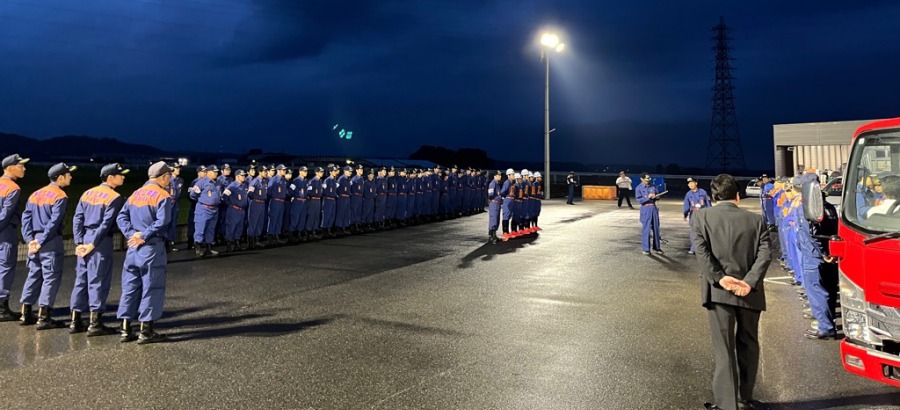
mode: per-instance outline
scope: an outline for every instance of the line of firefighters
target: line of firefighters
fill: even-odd
[[[280,165],[267,167],[251,165],[248,169],[236,169],[232,178],[232,168],[226,163],[221,169],[214,165],[198,167],[198,176],[186,189],[191,201],[188,226],[188,249],[194,248],[198,257],[214,256],[219,253],[211,248],[218,243],[224,243],[226,252],[361,233],[465,216],[483,212],[486,205],[493,209],[497,195],[504,195],[502,201],[505,239],[536,232],[536,222],[540,209],[537,199],[543,196],[539,175],[533,176],[524,169],[517,180],[511,171],[503,189],[492,188],[500,173],[489,184],[487,174],[477,169],[461,169],[455,166],[445,170],[439,166],[429,169],[365,168],[361,165],[340,167],[330,164],[324,168],[299,167],[295,179],[290,168]],[[173,164],[174,176],[169,191],[177,199],[183,186],[178,165]],[[175,220],[173,216],[168,233],[168,249],[175,252]],[[488,230],[491,241],[498,241],[495,227]],[[172,216],[179,214],[176,206]]]

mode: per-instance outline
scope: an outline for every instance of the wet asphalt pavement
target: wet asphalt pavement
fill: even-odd
[[[663,256],[640,255],[638,210],[618,209],[613,202],[580,202],[574,207],[557,200],[545,202],[541,236],[486,246],[486,214],[426,225],[197,261],[187,252],[174,253],[170,259],[166,311],[157,328],[170,336],[171,342],[153,345],[119,344],[116,336],[92,338],[68,334],[66,329],[39,332],[13,323],[0,323],[0,408],[117,409],[228,409],[698,409],[711,398],[712,354],[705,311],[700,306],[698,270],[694,257],[687,255],[688,231],[677,201],[662,204]],[[776,263],[769,271],[769,309],[761,318],[762,357],[756,395],[769,409],[900,408],[900,390],[848,374],[841,369],[837,341],[808,341],[802,336],[809,323],[800,317],[801,304]],[[68,258],[56,316],[65,318],[73,279],[74,260]],[[118,268],[109,300],[113,311],[120,295]],[[21,262],[12,297],[17,302],[25,275]]]

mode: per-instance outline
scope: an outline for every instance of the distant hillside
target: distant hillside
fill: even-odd
[[[164,151],[148,145],[126,143],[112,138],[98,138],[86,136],[61,136],[43,140],[26,137],[14,134],[0,133],[0,149],[5,153],[18,153],[24,156],[34,158],[39,160],[60,157],[82,156],[86,157],[93,156],[163,155]]]

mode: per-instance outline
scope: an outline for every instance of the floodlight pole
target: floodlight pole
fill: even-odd
[[[550,169],[550,122],[549,112],[550,108],[549,103],[550,84],[549,63],[549,53],[542,49],[542,55],[545,65],[545,83],[544,116],[544,186],[544,199],[550,199],[551,176]]]

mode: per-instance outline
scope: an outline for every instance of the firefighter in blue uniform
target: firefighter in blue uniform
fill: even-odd
[[[245,214],[243,231],[243,236],[241,242],[241,251],[250,248],[250,241],[248,233],[250,229],[249,227],[250,211],[250,194],[249,190],[251,182],[257,177],[258,173],[256,169],[257,165],[254,159],[246,169],[247,174],[243,184],[242,185],[247,192],[248,196],[248,205]]]
[[[282,240],[283,243],[291,242],[290,228],[292,203],[295,193],[292,187],[293,175],[292,169],[288,167],[285,171],[284,180],[287,185],[285,203],[282,221],[282,226],[281,230]]]
[[[542,176],[540,172],[535,172],[536,197],[535,195],[536,203],[535,201],[534,221],[535,231],[541,231],[542,229],[539,225],[539,217],[541,213],[542,205],[542,201],[544,198],[544,194]]]
[[[240,249],[238,244],[242,235],[242,230],[246,216],[246,211],[250,201],[245,183],[247,176],[247,172],[242,169],[235,170],[235,179],[227,185],[223,191],[223,198],[222,202],[226,204],[225,208],[224,229],[224,237],[226,245],[226,252],[233,252]]]
[[[419,176],[422,181],[422,199],[419,203],[419,212],[427,222],[431,216],[431,196],[434,192],[434,188],[432,184],[431,174],[427,169],[423,169],[422,172]]]
[[[487,190],[489,201],[489,212],[488,220],[489,242],[496,244],[500,239],[497,235],[497,231],[499,227],[501,214],[500,214],[504,199],[501,193],[502,183],[502,172],[498,170],[494,175],[494,177],[490,183]]]
[[[350,179],[350,189],[351,193],[349,219],[353,231],[358,233],[363,231],[361,226],[362,222],[362,211],[364,191],[364,183],[365,179],[364,174],[364,168],[361,164],[357,164],[355,171],[355,175]]]
[[[270,245],[283,244],[284,242],[281,235],[284,218],[284,208],[287,203],[288,187],[289,183],[285,178],[286,172],[286,168],[283,164],[279,164],[275,168],[276,175],[272,176],[267,185],[269,199],[268,208],[268,225],[267,227],[268,241]]]
[[[195,215],[197,204],[197,200],[189,196],[190,206],[188,214],[187,231],[188,245],[187,250],[194,249],[195,219]],[[202,165],[199,165],[196,171],[197,177],[192,181],[188,187],[188,192],[192,191],[199,180],[206,177],[206,166]]]
[[[642,226],[641,238],[642,240],[642,250],[644,255],[649,255],[651,248],[651,234],[652,236],[652,250],[659,254],[665,253],[661,250],[660,243],[659,212],[656,203],[658,199],[658,192],[656,187],[651,184],[651,178],[650,174],[645,172],[641,176],[641,183],[636,187],[635,192],[637,201],[641,204],[640,215],[640,219]]]
[[[398,195],[398,185],[396,173],[396,169],[392,166],[388,171],[387,177],[385,181],[386,185],[386,192],[385,223],[386,227],[392,228],[396,226],[394,218],[396,214],[397,201]]]
[[[786,199],[782,211],[783,219],[781,229],[785,230],[785,244],[787,248],[789,267],[793,274],[795,283],[805,287],[805,279],[803,276],[803,255],[799,252],[798,231],[800,228],[800,221],[803,217],[802,202],[802,197],[800,193],[801,185],[799,177],[794,177],[785,187],[785,193]]]
[[[510,231],[510,221],[512,217],[512,206],[514,199],[510,192],[515,181],[514,176],[515,173],[513,169],[507,169],[505,173],[507,178],[503,182],[501,186],[500,194],[503,198],[503,201],[501,209],[502,213],[502,239],[505,240],[509,239]]]
[[[0,322],[15,321],[20,320],[20,315],[12,311],[9,306],[9,297],[16,270],[19,240],[18,229],[21,223],[19,210],[20,206],[21,190],[16,181],[24,177],[28,158],[23,158],[16,153],[3,158],[2,162],[3,174],[0,178]]]
[[[531,203],[531,185],[530,180],[531,174],[529,170],[524,169],[521,171],[522,179],[520,188],[522,189],[522,203],[520,207],[521,217],[519,220],[521,234],[527,234],[531,233],[530,227],[531,211],[530,207]]]
[[[385,212],[387,197],[386,168],[383,167],[378,169],[377,176],[374,181],[376,195],[376,199],[374,211],[374,226],[378,229],[383,229],[384,227]]]
[[[688,221],[690,233],[689,235],[690,243],[690,248],[688,252],[691,255],[695,255],[694,232],[692,223],[694,212],[695,212],[703,208],[711,207],[710,198],[705,190],[698,187],[698,181],[692,178],[688,178],[687,181],[689,189],[688,193],[685,195],[684,206],[684,219]]]
[[[375,169],[369,169],[363,184],[363,199],[361,221],[366,231],[374,231],[374,214],[376,198],[375,173]]]
[[[171,252],[176,252],[180,250],[175,245],[179,208],[178,200],[181,196],[182,189],[185,181],[180,177],[181,166],[178,162],[174,162],[170,166],[172,169],[172,177],[169,189],[173,204],[172,210],[172,214],[169,227],[167,229],[167,250]]]
[[[407,189],[407,203],[406,216],[408,224],[415,224],[417,214],[416,209],[418,185],[417,170],[415,169],[411,169],[408,174]]]
[[[396,203],[394,218],[399,226],[406,226],[407,222],[408,199],[409,199],[408,193],[409,179],[407,175],[407,170],[404,168],[400,168],[398,174],[400,174],[396,177],[397,193],[397,205]]]
[[[804,336],[810,339],[833,339],[837,337],[835,322],[834,308],[829,300],[831,296],[825,285],[822,271],[828,267],[825,260],[825,252],[827,245],[820,242],[814,235],[829,236],[833,233],[818,232],[827,225],[836,226],[837,213],[833,206],[822,199],[825,210],[822,222],[811,222],[801,215],[798,219],[797,239],[798,250],[801,255],[803,274],[803,284],[812,314],[810,316],[817,321],[817,330],[807,330]],[[802,185],[813,184],[820,184],[816,174],[805,174],[798,179]]]
[[[195,231],[194,238],[196,253],[197,257],[215,256],[219,253],[211,248],[215,240],[215,228],[218,221],[218,214],[221,203],[221,189],[216,181],[218,170],[217,165],[209,165],[207,168],[206,177],[198,181],[190,193],[190,196],[198,202],[195,213]]]
[[[449,208],[448,212],[454,217],[456,216],[456,210],[455,206],[456,200],[458,194],[457,187],[457,177],[458,167],[455,165],[451,165],[448,176],[448,190]]]
[[[22,306],[21,325],[37,324],[37,330],[41,330],[65,327],[63,322],[52,319],[51,315],[63,272],[64,245],[62,235],[64,220],[68,198],[63,189],[71,184],[72,177],[71,172],[77,170],[76,166],[69,166],[64,163],[58,163],[51,167],[48,173],[50,184],[32,194],[28,199],[22,215],[22,235],[28,247],[27,265],[29,271],[23,289],[21,300]],[[37,302],[40,308],[38,316],[34,317],[33,306]]]
[[[774,215],[773,198],[770,192],[773,188],[773,185],[770,181],[769,177],[764,173],[760,178],[759,184],[760,188],[760,204],[764,223],[767,227],[775,224]]]
[[[340,168],[332,164],[327,167],[330,174],[323,182],[323,191],[322,218],[321,227],[325,232],[325,237],[332,237],[336,235],[332,230],[335,224],[336,210],[336,201],[338,197],[337,186],[337,179],[340,172]]]
[[[152,323],[161,317],[165,301],[167,256],[165,249],[165,238],[172,205],[171,198],[168,193],[168,185],[171,179],[171,169],[163,162],[158,162],[150,166],[148,173],[149,181],[131,195],[117,217],[117,225],[126,238],[128,247],[122,273],[122,291],[117,316],[122,321],[120,342],[129,342],[137,339],[139,344],[146,344],[164,341],[167,337],[154,331]],[[140,321],[140,335],[135,336],[132,324],[136,320]]]
[[[267,171],[264,165],[259,168],[259,175],[249,183],[248,192],[248,196],[250,200],[248,208],[248,225],[247,229],[248,243],[249,248],[261,248],[266,246],[267,242],[260,241],[260,237],[263,233],[265,228],[265,216],[267,212],[266,203],[268,196],[268,187],[265,175]]]
[[[440,177],[440,184],[439,207],[438,211],[441,219],[448,219],[449,217],[450,202],[449,199],[449,177],[448,173],[444,172]]]
[[[430,209],[433,218],[439,216],[440,204],[442,174],[442,170],[439,165],[435,165],[432,171],[430,176],[432,180],[432,187],[433,191]]]
[[[216,179],[216,184],[220,187],[220,191],[223,190],[233,182],[231,164],[225,163],[220,168],[220,174]],[[216,229],[216,242],[220,243],[224,241],[225,225],[225,216],[228,205],[223,202],[220,205]]]
[[[349,165],[344,167],[336,182],[336,190],[338,194],[335,203],[335,213],[336,211],[335,222],[337,236],[350,235],[349,227],[351,192],[350,180],[353,173],[353,168]]]
[[[306,227],[308,208],[307,192],[308,182],[307,178],[309,171],[306,166],[301,166],[298,170],[298,176],[292,182],[289,188],[293,194],[293,198],[291,202],[290,221],[289,228],[291,241],[294,242],[306,241],[308,237]]]
[[[307,183],[307,211],[306,230],[311,239],[322,239],[321,228],[321,224],[324,184],[323,178],[324,174],[324,170],[321,166],[314,169],[314,177]]]
[[[783,220],[782,207],[784,200],[784,183],[783,178],[778,177],[773,185],[773,215],[778,236],[778,244],[780,251],[780,256],[779,261],[782,269],[787,270],[787,251],[784,240]]]
[[[116,219],[126,199],[114,190],[122,186],[129,171],[116,162],[102,167],[100,174],[102,184],[85,192],[78,202],[73,220],[73,233],[77,259],[76,266],[75,281],[71,297],[72,320],[70,324],[70,333],[79,333],[87,330],[87,337],[115,334],[115,330],[104,325],[101,316],[105,312],[107,298],[110,290],[113,267],[113,234],[116,229]],[[86,312],[90,313],[89,325],[86,329],[81,315]]]

